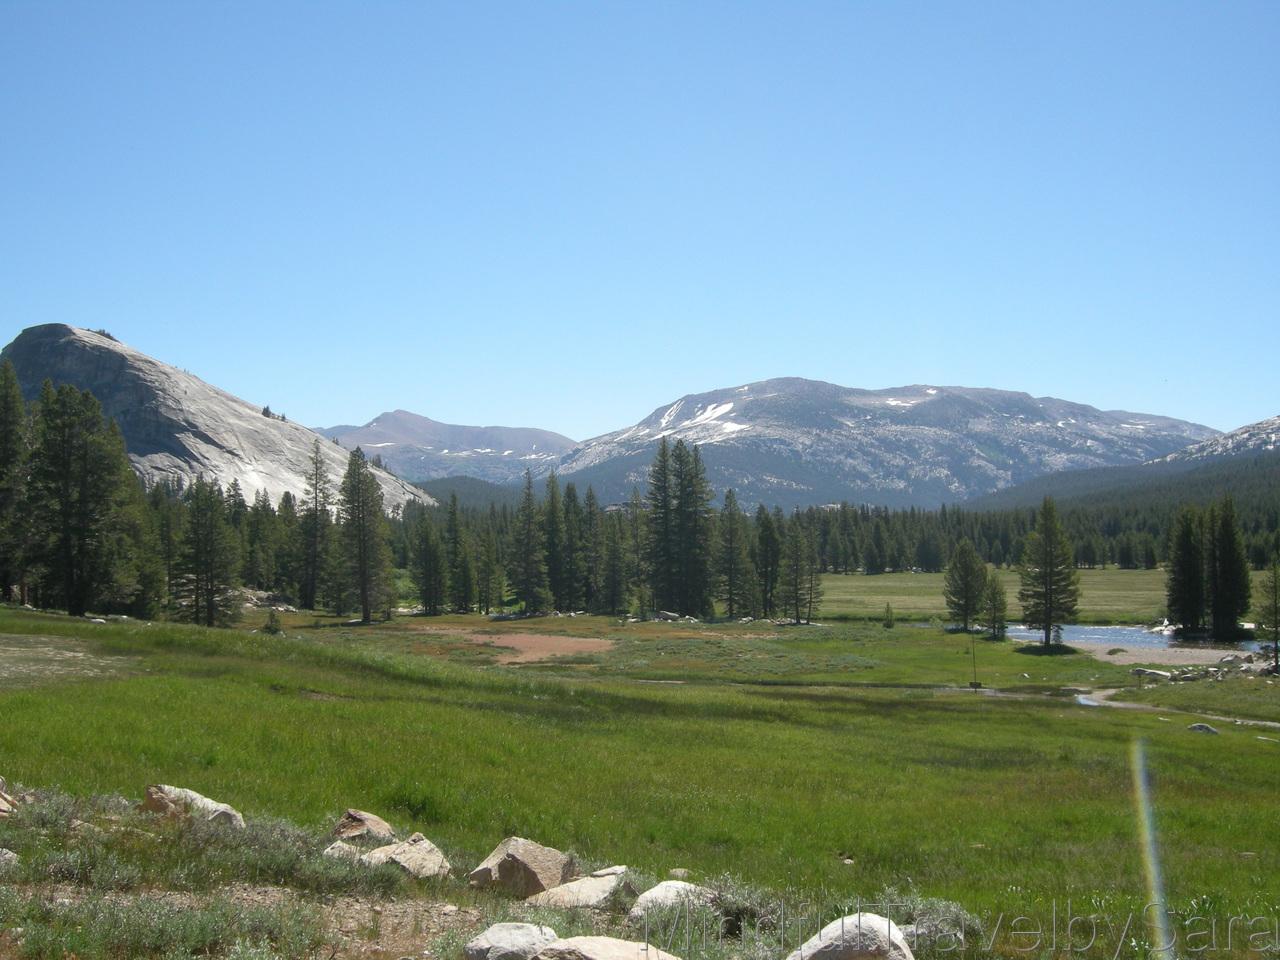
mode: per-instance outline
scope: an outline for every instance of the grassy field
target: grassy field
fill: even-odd
[[[875,576],[851,575],[828,575],[823,577],[824,597],[822,617],[881,620],[886,603],[891,604],[898,618],[917,619],[945,618],[947,613],[943,596],[943,574],[891,573]],[[1163,617],[1165,609],[1165,572],[1161,570],[1124,570],[1109,568],[1105,570],[1081,570],[1080,622],[1098,624],[1135,624],[1152,622]],[[1010,603],[1010,617],[1017,618],[1017,572],[1008,569],[995,570],[1005,587]]]
[[[728,873],[768,888],[819,891],[849,900],[896,888],[951,899],[984,916],[1010,910],[1044,914],[1069,897],[1101,909],[1141,908],[1144,890],[1131,789],[1130,744],[1147,741],[1166,882],[1175,908],[1193,912],[1207,893],[1222,911],[1272,911],[1280,898],[1280,838],[1264,824],[1276,789],[1277,746],[1240,727],[1209,738],[1148,713],[1084,707],[1037,689],[1128,682],[1126,672],[1081,655],[1035,656],[979,641],[979,676],[1020,696],[995,697],[939,687],[969,679],[969,640],[922,627],[848,626],[813,632],[647,625],[641,631],[598,619],[525,621],[519,628],[622,633],[624,641],[606,656],[521,668],[454,662],[476,644],[433,631],[422,650],[421,619],[374,630],[324,626],[297,616],[288,637],[144,624],[98,624],[3,610],[0,635],[81,638],[85,654],[121,665],[119,674],[57,679],[0,691],[0,772],[11,780],[81,793],[117,792],[137,797],[148,782],[178,783],[234,804],[251,817],[269,815],[320,828],[349,805],[372,810],[426,833],[466,867],[510,833],[534,837],[599,862],[624,862],[658,877],[678,865],[705,877]],[[441,625],[458,631],[484,623],[473,616]],[[841,686],[853,677],[888,686]],[[506,624],[487,625],[499,646]]]

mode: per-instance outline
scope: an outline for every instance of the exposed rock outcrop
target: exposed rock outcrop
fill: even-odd
[[[317,438],[332,481],[337,484],[346,468],[348,451],[304,426],[266,415],[262,404],[251,404],[208,384],[189,373],[159,361],[104,334],[59,324],[46,324],[25,329],[0,355],[13,362],[25,398],[36,399],[45,378],[92,392],[101,404],[105,415],[118,423],[135,471],[148,483],[170,481],[188,484],[200,473],[225,485],[238,481],[247,500],[263,488],[274,502],[286,491],[301,497],[314,442]],[[386,472],[374,469],[388,510],[414,500],[432,502],[424,493]],[[288,398],[264,398],[283,406]]]

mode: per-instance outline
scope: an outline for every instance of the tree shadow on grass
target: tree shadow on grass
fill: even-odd
[[[1047,646],[1041,643],[1025,644],[1018,647],[1015,652],[1022,655],[1033,656],[1058,656],[1080,654],[1081,650],[1062,643],[1054,643]]]

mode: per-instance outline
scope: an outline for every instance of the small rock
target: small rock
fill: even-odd
[[[0,848],[0,872],[17,866],[20,862],[20,857],[12,851],[5,848]]]
[[[377,840],[388,841],[394,840],[395,832],[386,821],[374,814],[349,808],[335,826],[333,836],[343,839],[351,839],[367,836]]]
[[[468,876],[469,885],[477,888],[498,887],[517,897],[525,898],[568,882],[576,875],[576,863],[574,858],[555,849],[521,837],[507,837]]]
[[[674,956],[645,943],[600,936],[579,936],[556,941],[544,948],[537,956],[538,960],[679,960]]]
[[[717,893],[711,889],[679,880],[666,880],[639,895],[627,916],[633,922],[642,920],[648,911],[656,909],[660,910],[685,905],[708,905],[714,903],[717,898]]]
[[[444,878],[451,872],[451,866],[442,851],[420,833],[414,833],[405,841],[380,847],[364,854],[359,861],[371,867],[385,863],[394,863],[415,878]]]
[[[1190,731],[1215,735],[1219,734],[1218,730],[1207,723],[1199,722],[1189,725],[1187,729]]]
[[[451,904],[446,904],[440,911],[441,915],[450,916],[459,912],[459,908],[455,905]]]
[[[1131,672],[1133,675],[1141,677],[1150,677],[1158,679],[1168,680],[1172,679],[1172,674],[1167,671],[1157,670],[1148,668],[1134,667]]]
[[[634,895],[634,889],[626,879],[624,867],[611,867],[584,878],[555,887],[532,896],[524,901],[530,905],[566,909],[581,908],[598,909],[607,906],[616,893],[625,892]]]
[[[819,960],[914,960],[911,950],[901,930],[887,918],[866,912],[843,917],[829,924],[790,955],[786,960],[810,960],[815,957]]]
[[[147,787],[145,797],[138,809],[172,818],[196,816],[207,821],[226,825],[241,829],[246,828],[243,816],[230,805],[212,800],[192,790],[165,785],[152,785]]]
[[[493,924],[465,945],[463,949],[465,960],[530,960],[546,947],[559,939],[553,928],[535,924],[510,922]]]
[[[338,839],[328,846],[322,853],[323,856],[340,859],[359,860],[362,855],[362,851],[357,847]]]
[[[668,872],[669,879],[686,880],[690,874],[690,870],[683,868],[673,868]]]

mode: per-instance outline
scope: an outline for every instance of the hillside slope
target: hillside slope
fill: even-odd
[[[38,397],[44,379],[90,391],[98,398],[106,415],[119,423],[133,467],[146,483],[168,481],[186,484],[202,473],[227,485],[237,480],[248,499],[261,488],[275,501],[286,491],[301,497],[314,442],[318,438],[332,480],[336,485],[346,468],[348,452],[304,426],[264,415],[262,408],[218,389],[187,372],[161,362],[102,333],[55,323],[27,328],[0,353],[0,357],[13,361],[24,396],[30,401]],[[384,470],[375,470],[388,510],[412,500],[429,501],[430,497]]]

